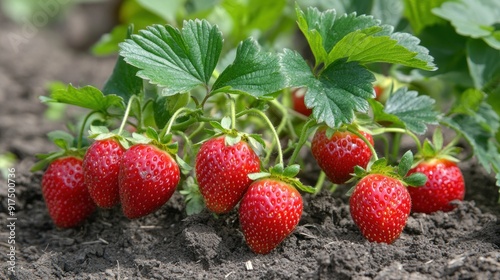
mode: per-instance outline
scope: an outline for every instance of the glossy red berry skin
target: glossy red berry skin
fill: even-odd
[[[383,243],[392,243],[399,237],[405,226],[411,210],[411,198],[406,188],[401,181],[379,174],[370,174],[360,180],[356,186],[350,198],[349,204],[351,216],[365,238],[372,242]]]
[[[456,207],[449,203],[454,200],[463,201],[465,193],[465,182],[461,171],[455,162],[444,159],[432,159],[432,160],[421,162],[414,168],[410,170],[408,174],[419,172],[425,174],[428,178],[424,186],[414,188],[409,186],[408,190],[412,199],[412,212],[429,213],[440,211],[448,212]]]
[[[137,144],[132,146],[123,154],[120,166],[119,175],[119,183],[120,199],[123,213],[127,218],[132,219],[143,217],[155,211],[165,204],[171,197],[175,191],[180,179],[180,170],[174,159],[166,152],[153,145],[145,144]]]
[[[369,147],[363,140],[351,132],[345,131],[335,131],[329,139],[326,133],[327,127],[321,127],[316,131],[311,144],[311,151],[319,166],[325,173],[331,182],[338,184],[342,184],[349,180],[354,172],[354,167],[358,165],[363,168],[366,168],[372,155]],[[372,145],[374,144],[372,136],[366,132],[360,131],[368,140]]]
[[[201,147],[196,158],[195,170],[200,192],[204,198],[207,209],[216,214],[222,214],[231,211],[241,199],[252,182],[248,175],[260,171],[260,160],[258,156],[246,142],[241,141],[233,145],[227,145],[225,142],[225,136],[221,136],[207,140]]]
[[[68,228],[78,226],[94,212],[96,206],[89,194],[88,190],[84,183],[82,163],[82,159],[75,157],[69,156],[54,160],[49,166],[42,176],[42,193],[51,218],[56,226],[62,228]]]
[[[111,208],[119,203],[119,184],[118,175],[120,166],[121,158],[125,150],[116,140],[109,138],[110,139],[99,140],[95,141],[88,149],[83,160],[83,167],[84,181],[94,202],[101,208]]]
[[[247,244],[252,251],[259,254],[267,254],[279,245],[284,239],[290,235],[298,224],[302,214],[303,206],[303,201],[299,192],[293,187],[283,182],[273,179],[261,179],[253,182],[245,194],[240,204],[239,211],[239,217],[241,228]]]
[[[302,114],[306,116],[310,116],[312,113],[312,109],[306,107],[305,102],[305,93],[307,92],[307,88],[297,88],[292,90],[292,95],[293,109],[297,112]]]

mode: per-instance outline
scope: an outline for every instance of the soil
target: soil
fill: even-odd
[[[3,182],[0,188],[0,228],[1,261],[0,279],[267,279],[500,279],[500,208],[496,203],[498,196],[494,178],[471,160],[460,164],[466,179],[467,192],[465,201],[458,203],[456,209],[448,213],[412,214],[403,233],[397,241],[391,245],[371,243],[364,239],[350,217],[345,187],[334,192],[324,191],[315,196],[304,195],[304,212],[298,228],[280,246],[268,255],[257,255],[251,252],[246,245],[240,230],[236,211],[216,218],[207,211],[195,216],[185,216],[183,198],[177,192],[170,201],[158,211],[146,217],[131,221],[124,217],[119,208],[98,211],[80,227],[72,229],[57,229],[52,222],[45,207],[40,188],[41,172],[31,173],[29,169],[35,161],[34,154],[52,151],[55,147],[47,140],[45,133],[55,129],[64,129],[63,120],[53,121],[43,116],[47,106],[39,102],[38,97],[47,94],[46,85],[48,81],[59,80],[66,83],[101,86],[112,69],[115,57],[97,58],[89,54],[71,49],[54,30],[40,30],[15,52],[8,39],[9,34],[22,34],[22,26],[17,26],[0,17],[0,38],[6,38],[0,46],[0,153],[11,152],[18,158],[15,174],[16,187],[15,224],[15,275],[8,273],[9,234],[7,208],[7,184]],[[79,114],[70,109],[66,118],[73,118]]]

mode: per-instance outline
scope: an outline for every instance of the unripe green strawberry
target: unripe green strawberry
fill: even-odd
[[[119,183],[118,176],[121,158],[125,150],[120,143],[112,138],[96,141],[87,149],[83,162],[83,171],[85,184],[87,187],[92,198],[99,207],[106,208],[111,208],[119,203]]]
[[[120,199],[124,215],[130,219],[138,218],[149,214],[157,210],[168,201],[175,191],[180,179],[180,170],[174,159],[166,152],[151,144],[137,144],[132,146],[123,154],[120,166],[119,175],[119,183]]]
[[[428,179],[425,185],[421,187],[408,189],[412,200],[412,212],[431,213],[438,211],[451,211],[455,206],[449,203],[454,200],[463,200],[465,193],[465,185],[462,173],[456,163],[446,159],[431,159],[419,163],[416,167],[410,170],[409,174],[420,172],[426,175]]]
[[[405,226],[411,209],[411,198],[406,188],[400,180],[379,174],[369,174],[358,182],[354,189],[349,201],[351,216],[365,238],[372,242],[385,243],[389,244],[399,237]]]
[[[319,166],[325,173],[331,182],[338,184],[342,184],[349,180],[354,172],[354,166],[359,166],[365,169],[372,155],[369,147],[363,140],[351,132],[345,131],[335,131],[329,139],[327,136],[327,127],[323,126],[318,129],[315,134],[311,143],[311,151]],[[360,131],[373,146],[373,137],[365,132]]]
[[[96,205],[90,196],[87,188],[84,183],[82,164],[82,159],[71,156],[55,159],[43,174],[41,185],[42,185],[42,193],[50,215],[55,225],[62,228],[67,228],[76,226],[80,224],[94,212]]]
[[[220,214],[226,213],[232,210],[241,199],[252,182],[248,174],[259,172],[260,168],[260,159],[246,141],[240,141],[233,145],[228,145],[225,141],[225,136],[220,136],[211,139],[203,143],[197,155],[195,170],[200,192],[204,198],[206,206],[209,210],[215,213]]]
[[[298,224],[302,214],[303,204],[302,198],[300,194],[295,188],[288,184],[279,180],[270,178],[266,178],[255,181],[251,185],[241,201],[239,209],[239,218],[241,227],[247,244],[253,252],[260,254],[267,254],[280,244],[287,236],[289,236]]]

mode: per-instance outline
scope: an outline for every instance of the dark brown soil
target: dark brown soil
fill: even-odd
[[[8,274],[9,232],[7,226],[7,183],[0,186],[1,232],[0,239],[1,261],[0,279],[239,279],[500,279],[500,208],[496,203],[498,195],[494,179],[472,161],[460,164],[466,178],[467,192],[466,200],[452,212],[429,215],[412,214],[401,237],[392,245],[370,243],[363,238],[351,219],[344,188],[332,194],[325,191],[316,196],[305,195],[304,213],[298,228],[278,248],[268,255],[257,255],[251,252],[245,244],[235,212],[217,218],[207,212],[189,217],[185,216],[183,198],[177,193],[160,211],[141,219],[130,221],[121,214],[120,209],[99,210],[79,228],[62,230],[55,228],[49,217],[40,190],[41,173],[30,174],[29,169],[35,160],[34,154],[51,151],[55,147],[46,140],[45,133],[55,129],[65,129],[63,123],[48,120],[43,116],[46,106],[39,102],[38,97],[47,93],[45,86],[47,81],[58,80],[76,85],[91,85],[101,86],[113,67],[114,58],[95,58],[88,54],[69,50],[55,32],[40,31],[15,52],[7,39],[0,46],[0,153],[12,152],[19,158],[15,173],[16,186],[15,275]],[[9,34],[22,32],[21,28],[0,18],[0,38],[7,38]],[[76,115],[73,111],[68,117]]]

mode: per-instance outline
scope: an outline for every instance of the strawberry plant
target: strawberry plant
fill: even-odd
[[[471,144],[480,161],[489,167],[487,151],[497,151],[496,142],[483,143],[498,131],[495,125],[485,125],[485,119],[498,117],[482,92],[471,91],[474,96],[462,96],[463,105],[455,104],[449,113],[437,112],[435,96],[419,94],[412,82],[384,84],[387,97],[383,103],[376,100],[376,69],[392,67],[401,76],[408,71],[437,72],[434,59],[418,38],[409,33],[396,31],[392,25],[385,24],[371,16],[354,13],[341,14],[332,9],[321,11],[315,7],[301,8],[297,3],[294,10],[297,26],[307,44],[311,57],[291,48],[272,49],[244,32],[231,34],[228,44],[219,26],[204,19],[186,19],[180,28],[171,25],[151,24],[135,33],[132,26],[127,28],[126,39],[118,45],[119,55],[114,69],[102,90],[92,86],[56,88],[41,101],[70,104],[90,110],[77,130],[78,137],[73,151],[85,155],[83,183],[100,207],[111,207],[120,202],[125,216],[131,219],[142,217],[160,209],[178,189],[185,198],[187,214],[195,214],[207,209],[217,215],[224,215],[237,208],[241,230],[252,252],[268,254],[291,234],[300,221],[303,204],[302,194],[319,192],[326,178],[336,184],[356,183],[350,199],[351,215],[365,237],[370,241],[392,243],[403,230],[411,208],[411,193],[425,190],[435,183],[427,168],[421,168],[422,160],[437,158],[444,141],[421,141],[430,125],[446,125],[457,132],[457,138],[442,149],[449,152],[462,136]],[[303,151],[312,153],[320,170],[314,181],[303,184],[300,179],[305,159],[300,156]],[[413,139],[417,155],[416,163],[410,151],[400,157],[402,136]],[[285,103],[296,98],[292,93],[300,88],[301,110],[292,111]],[[53,162],[66,153],[57,152],[43,157],[40,166]],[[482,130],[476,134],[464,124],[480,122]],[[445,203],[464,197],[460,195],[448,196]],[[426,200],[441,200],[436,193]],[[380,150],[375,149],[376,140],[382,144]],[[473,114],[480,108],[485,109],[482,114]],[[231,20],[237,23],[237,12]]]

